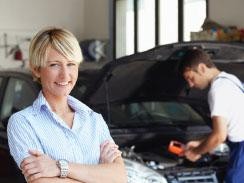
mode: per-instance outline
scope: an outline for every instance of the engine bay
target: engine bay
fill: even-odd
[[[152,182],[157,183],[193,183],[191,182],[198,183],[216,183],[223,182],[225,172],[228,160],[228,156],[229,150],[227,145],[225,143],[219,147],[209,154],[204,155],[202,158],[195,162],[191,162],[184,158],[173,154],[169,152],[165,152],[161,153],[155,152],[155,153],[150,150],[150,152],[135,152],[136,147],[132,146],[129,148],[123,148],[122,153],[123,158],[136,162],[162,175],[162,179],[160,182],[159,179],[155,180],[151,179],[143,182],[148,183]],[[128,174],[135,174],[135,171],[131,172],[130,168]],[[129,177],[137,176],[139,175],[129,175]],[[128,172],[128,166],[126,163],[127,170]],[[133,181],[127,181],[133,183]]]

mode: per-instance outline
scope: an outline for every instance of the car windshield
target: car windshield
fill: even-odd
[[[205,124],[203,119],[191,106],[185,103],[173,102],[169,102],[159,101],[155,102],[138,102],[126,104],[111,104],[110,108],[111,120],[111,125],[118,126],[144,126],[149,124],[156,125],[154,124],[163,125],[200,125]]]

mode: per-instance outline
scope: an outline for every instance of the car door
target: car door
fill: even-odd
[[[0,82],[2,82],[1,93],[1,97],[0,120],[0,156],[1,160],[0,167],[0,182],[7,182],[9,183],[14,182],[16,183],[21,182],[25,182],[23,177],[21,173],[12,158],[9,152],[7,137],[7,132],[6,130],[9,117],[14,113],[28,106],[33,102],[36,97],[38,92],[33,88],[31,83],[23,77],[12,76],[8,76],[4,78],[6,79],[0,78]]]

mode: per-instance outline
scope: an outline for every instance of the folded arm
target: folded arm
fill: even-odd
[[[69,163],[69,170],[68,177],[64,179],[57,177],[60,175],[60,171],[55,160],[53,160],[48,156],[37,151],[30,151],[31,156],[25,159],[21,164],[22,172],[30,183],[38,183],[47,182],[51,183],[62,182],[67,183],[69,182],[74,183],[79,182],[90,183],[103,182],[110,183],[108,182],[114,183],[118,182],[119,183],[126,182],[126,175],[123,160],[121,156],[121,152],[118,150],[118,146],[112,142],[107,141],[101,145],[100,150],[100,164],[96,165],[84,165],[76,163]]]
[[[51,183],[86,183],[84,182],[79,181],[72,179],[68,178],[62,179],[64,178],[51,177],[53,178],[40,178],[33,181],[28,181],[28,183],[48,183],[46,182]]]
[[[74,164],[70,164],[70,171],[68,177],[72,177],[74,179],[86,182],[87,183],[98,183],[102,182],[111,183],[126,183],[126,175],[123,161],[121,157],[119,157],[115,159],[113,163],[108,163],[96,165],[88,165]]]

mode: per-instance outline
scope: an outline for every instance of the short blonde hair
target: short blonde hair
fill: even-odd
[[[49,27],[39,31],[33,38],[31,41],[29,49],[29,60],[30,66],[32,69],[36,69],[45,66],[47,59],[47,52],[49,48],[55,49],[58,52],[68,59],[76,62],[80,64],[83,60],[82,52],[77,39],[75,37],[71,32],[65,29],[53,27]]]

